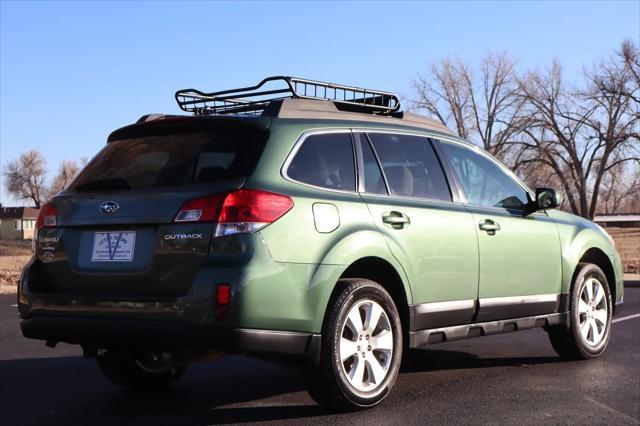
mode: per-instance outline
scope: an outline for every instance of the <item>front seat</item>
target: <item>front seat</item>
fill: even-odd
[[[390,187],[390,191],[393,195],[410,196],[414,196],[414,179],[408,167],[401,165],[385,166],[384,169],[385,176]],[[383,192],[385,191],[384,182],[380,180],[378,187]]]

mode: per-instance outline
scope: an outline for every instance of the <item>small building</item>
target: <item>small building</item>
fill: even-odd
[[[596,215],[593,221],[604,227],[640,227],[640,214],[610,214],[606,215]]]
[[[28,207],[0,207],[0,239],[15,240],[22,240],[33,239],[35,227],[39,209]]]

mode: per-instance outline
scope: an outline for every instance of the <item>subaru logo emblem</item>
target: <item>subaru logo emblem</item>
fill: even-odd
[[[117,202],[113,201],[106,201],[100,204],[100,211],[105,214],[114,214],[118,211],[120,206]]]

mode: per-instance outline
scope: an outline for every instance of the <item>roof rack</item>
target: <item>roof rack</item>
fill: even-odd
[[[393,93],[355,87],[286,76],[273,76],[264,79],[254,86],[207,93],[194,89],[184,89],[176,92],[175,97],[180,109],[199,115],[242,114],[261,115],[271,102],[287,99],[303,99],[326,100],[332,101],[338,108],[348,111],[387,115],[393,114],[399,110],[400,104],[398,97]],[[262,87],[271,82],[276,82],[276,87],[270,89]]]

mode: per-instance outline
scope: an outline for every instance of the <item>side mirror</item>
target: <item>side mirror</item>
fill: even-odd
[[[554,189],[548,188],[537,188],[535,192],[536,194],[535,206],[535,210],[543,210],[552,209],[558,207],[562,203],[562,199],[561,195],[557,193]]]

